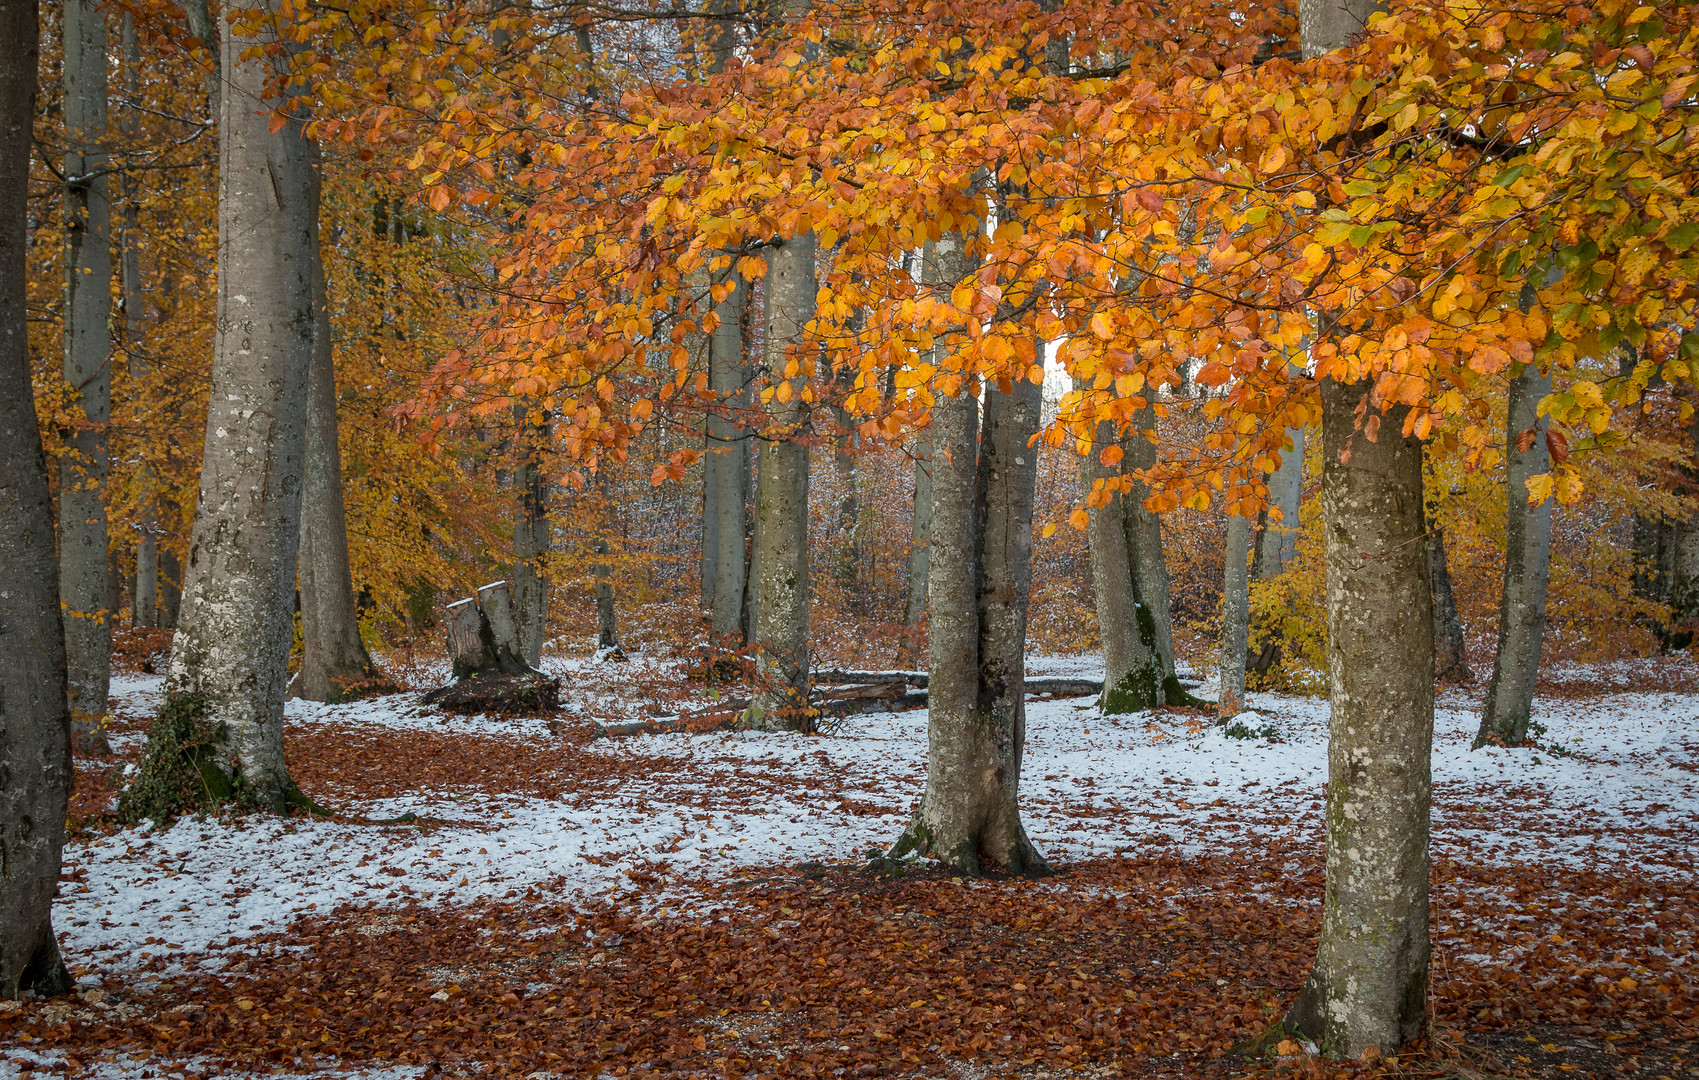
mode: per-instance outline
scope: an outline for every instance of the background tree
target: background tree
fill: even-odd
[[[59,548],[66,648],[74,732],[99,747],[106,746],[103,728],[109,686],[112,625],[116,615],[108,555],[108,489],[112,370],[111,306],[112,246],[108,140],[108,39],[105,10],[93,0],[70,0],[63,6],[65,155],[66,289],[64,309],[64,376],[82,411],[60,462]]]

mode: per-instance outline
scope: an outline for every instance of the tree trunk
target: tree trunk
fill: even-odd
[[[1474,676],[1468,665],[1466,645],[1450,576],[1443,532],[1436,528],[1430,528],[1427,539],[1429,565],[1435,611],[1436,677],[1437,682],[1466,684],[1473,682]]]
[[[607,470],[608,462],[604,459],[599,464],[597,479],[604,511],[602,519],[602,532],[595,539],[592,546],[595,554],[604,557],[594,565],[593,572],[596,578],[597,624],[596,651],[599,658],[624,660],[625,656],[618,640],[614,591],[612,581],[613,566],[607,558],[612,550],[606,532],[611,522],[612,496],[609,476]]]
[[[1032,497],[1037,454],[1025,443],[1038,424],[1039,390],[1023,380],[1011,395],[988,390],[984,437],[980,437],[978,397],[971,383],[933,405],[931,551],[929,574],[928,770],[926,788],[912,820],[888,853],[895,860],[912,852],[939,860],[955,872],[977,875],[993,864],[1015,874],[1043,874],[1048,868],[1026,834],[1019,814],[1018,791],[1024,732],[1024,637],[1030,575]],[[956,282],[972,271],[961,234],[951,233],[935,245],[942,283]]]
[[[1536,412],[1540,399],[1550,391],[1550,378],[1530,364],[1511,381],[1507,414],[1507,486],[1506,563],[1500,607],[1499,634],[1493,670],[1474,747],[1490,744],[1514,746],[1526,741],[1536,681],[1544,625],[1549,567],[1552,502],[1549,498],[1538,506],[1529,506],[1527,480],[1550,469],[1550,459],[1545,437],[1546,423]],[[1530,430],[1533,435],[1525,450],[1518,447],[1519,435]]]
[[[112,622],[117,615],[110,603],[107,502],[111,376],[111,227],[105,144],[108,134],[107,32],[104,9],[94,0],[66,0],[64,7],[64,114],[68,144],[64,162],[67,282],[64,323],[64,377],[78,397],[85,426],[71,433],[60,466],[59,542],[61,591],[73,732],[104,752],[106,742],[103,727],[109,689]]]
[[[549,422],[544,418],[532,425],[525,406],[516,406],[520,462],[515,478],[518,497],[513,527],[513,562],[511,573],[516,624],[525,660],[534,669],[540,664],[542,649],[547,636],[549,586],[541,562],[551,546],[547,485],[541,451],[550,438]]]
[[[715,552],[709,602],[712,635],[721,642],[741,638],[747,552],[746,523],[749,480],[747,436],[738,420],[721,412],[712,412],[707,421],[709,481],[713,490],[711,531]],[[735,290],[714,307],[721,320],[709,340],[709,380],[719,406],[737,413],[748,407],[748,366],[744,334],[748,289],[734,266],[727,272]]]
[[[173,628],[178,625],[181,602],[182,571],[180,561],[174,552],[168,549],[161,549],[158,555],[160,570],[159,609],[159,626]]]
[[[1139,624],[1141,610],[1127,543],[1125,496],[1116,494],[1106,506],[1088,508],[1087,547],[1091,563],[1095,600],[1105,665],[1104,689],[1098,703],[1102,714],[1134,713],[1162,703],[1162,664],[1147,645]],[[1081,459],[1082,484],[1089,491],[1097,480],[1115,476],[1120,469],[1103,466],[1100,454],[1106,447],[1125,444],[1116,440],[1112,423],[1100,422],[1092,452]]]
[[[1325,520],[1331,709],[1326,817],[1326,897],[1314,968],[1286,1018],[1286,1026],[1314,1039],[1328,1057],[1360,1057],[1369,1047],[1389,1055],[1420,1034],[1425,1020],[1430,946],[1428,853],[1433,713],[1433,618],[1424,541],[1422,444],[1399,435],[1408,408],[1399,406],[1381,418],[1378,442],[1356,428],[1356,411],[1370,387],[1323,382],[1323,498]]]
[[[145,356],[146,301],[141,280],[141,248],[143,240],[134,178],[127,172],[121,175],[123,196],[121,285],[124,316],[124,349],[132,386],[144,385],[148,372]],[[153,478],[145,463],[141,466],[135,576],[132,594],[132,627],[147,628],[158,626],[158,519]],[[139,99],[142,60],[133,14],[126,12],[122,15],[121,36],[126,76],[126,91],[133,102]],[[132,142],[140,135],[136,109],[126,108],[120,126],[127,142]]]
[[[1673,621],[1679,629],[1667,643],[1668,647],[1683,648],[1692,642],[1699,627],[1699,512],[1665,529],[1665,545],[1668,549],[1669,578],[1669,595]],[[1694,465],[1685,472],[1690,485],[1699,479],[1699,414],[1690,421],[1688,432]],[[1687,493],[1694,494],[1694,488],[1690,486]]]
[[[1269,507],[1280,511],[1280,522],[1272,521],[1272,515],[1265,516],[1263,527],[1257,530],[1252,576],[1253,580],[1270,580],[1282,574],[1295,560],[1300,526],[1299,521],[1303,481],[1306,428],[1287,428],[1286,435],[1293,447],[1283,453],[1280,465],[1269,478]]]
[[[26,275],[27,199],[38,52],[36,0],[0,0],[0,54],[10,58],[0,69],[0,564],[6,568],[6,586],[0,589],[0,767],[0,911],[0,999],[16,999],[22,991],[56,995],[70,990],[72,981],[59,955],[50,910],[58,886],[72,768],[64,628],[61,617],[51,495],[34,406],[27,335]]]
[[[1249,548],[1250,520],[1240,515],[1228,516],[1225,549],[1222,628],[1218,714],[1224,720],[1244,710],[1249,628],[1249,582],[1247,571]]]
[[[338,409],[332,332],[321,246],[316,242],[311,250],[314,311],[314,338],[308,379],[298,575],[303,655],[294,690],[298,696],[312,701],[339,702],[361,696],[361,689],[380,678],[361,639],[351,575],[339,448]],[[321,176],[315,153],[312,171],[312,210],[316,233]]]
[[[857,612],[866,610],[858,583],[861,556],[860,543],[860,509],[858,463],[853,422],[848,411],[836,406],[833,411],[839,429],[834,446],[834,469],[842,489],[835,526],[836,540],[835,562],[838,584],[844,590],[851,610]]]
[[[744,555],[745,567],[744,575],[745,585],[742,620],[744,646],[752,647],[756,644],[760,583],[760,564],[756,530],[756,512],[760,502],[760,457],[765,441],[751,437],[746,439],[747,452],[746,465],[751,486],[751,499],[745,510],[747,541]]]
[[[1130,491],[1122,500],[1124,529],[1137,600],[1149,614],[1153,639],[1148,645],[1161,660],[1165,682],[1176,677],[1170,598],[1170,585],[1159,516],[1143,506],[1150,489],[1142,481],[1134,480]],[[1141,433],[1155,429],[1156,422],[1154,407],[1148,404],[1137,416],[1135,430],[1125,441],[1124,471],[1148,468],[1156,463],[1156,447]]]
[[[172,694],[200,696],[208,722],[225,730],[217,764],[245,790],[245,797],[276,811],[304,800],[285,768],[282,747],[282,717],[299,539],[308,378],[315,336],[313,264],[316,239],[310,154],[298,116],[271,132],[272,106],[264,99],[272,61],[243,51],[276,43],[275,29],[269,24],[248,37],[221,20],[222,70],[227,83],[221,96],[218,316],[205,449],[184,589],[188,599],[175,638],[167,687]]]
[[[811,730],[812,722],[808,712],[808,484],[809,480],[808,413],[800,394],[808,384],[805,332],[815,304],[815,240],[811,233],[773,245],[767,256],[765,369],[774,394],[768,406],[768,427],[761,445],[756,521],[756,557],[758,568],[758,594],[756,616],[757,684],[748,716],[749,726],[765,730]],[[793,359],[803,368],[796,377],[786,378],[786,364]]]
[[[215,16],[215,10],[208,0],[185,0],[184,9],[187,23],[191,33],[207,52],[211,63],[207,78],[208,117],[215,129],[222,123],[221,101],[223,82],[219,22]]]
[[[913,494],[908,573],[905,598],[903,647],[902,656],[904,664],[917,663],[919,656],[920,638],[926,617],[930,551],[930,535],[932,504],[932,469],[931,448],[932,430],[929,426],[916,436],[913,470]]]

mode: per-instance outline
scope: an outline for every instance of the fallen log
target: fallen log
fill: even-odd
[[[927,672],[913,671],[854,671],[829,669],[814,672],[810,675],[815,684],[836,685],[852,684],[869,685],[897,684],[921,688],[927,688],[929,679]]]

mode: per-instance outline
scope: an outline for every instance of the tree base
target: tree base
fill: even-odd
[[[516,675],[497,671],[473,673],[449,685],[429,692],[421,698],[421,703],[460,715],[491,714],[503,716],[538,716],[551,714],[559,710],[560,680],[537,672]]]

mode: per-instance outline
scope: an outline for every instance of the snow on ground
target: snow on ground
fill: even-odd
[[[623,738],[567,750],[545,721],[444,717],[418,706],[412,693],[341,706],[290,702],[290,732],[423,732],[530,747],[541,753],[587,753],[624,768],[617,784],[549,797],[506,792],[500,775],[478,785],[336,804],[368,820],[187,819],[162,832],[143,827],[69,845],[58,925],[67,954],[87,973],[132,969],[160,953],[177,965],[209,964],[256,932],[281,930],[297,915],[351,902],[381,905],[411,897],[454,903],[540,886],[584,901],[659,879],[653,902],[682,900],[691,880],[755,866],[857,860],[893,841],[925,784],[925,711],[850,717],[828,737],[733,733]],[[1475,697],[1455,692],[1442,696],[1435,720],[1435,853],[1471,862],[1525,862],[1572,870],[1624,868],[1688,879],[1699,826],[1699,692],[1613,693],[1582,700],[1540,701],[1534,718],[1568,755],[1527,749],[1468,751],[1480,707]],[[1162,843],[1193,854],[1275,837],[1320,840],[1328,705],[1318,700],[1252,693],[1244,728],[1270,737],[1232,738],[1181,713],[1099,718],[1089,699],[1030,702],[1021,798],[1029,834],[1051,861],[1077,860]],[[158,708],[159,678],[114,679],[119,709],[144,716]],[[600,691],[567,711],[605,718],[639,715],[632,696]],[[431,818],[431,828],[369,823],[406,812]],[[1034,664],[1035,672],[1091,674],[1071,659]],[[676,680],[657,660],[641,675]],[[576,664],[567,687],[589,681]]]

